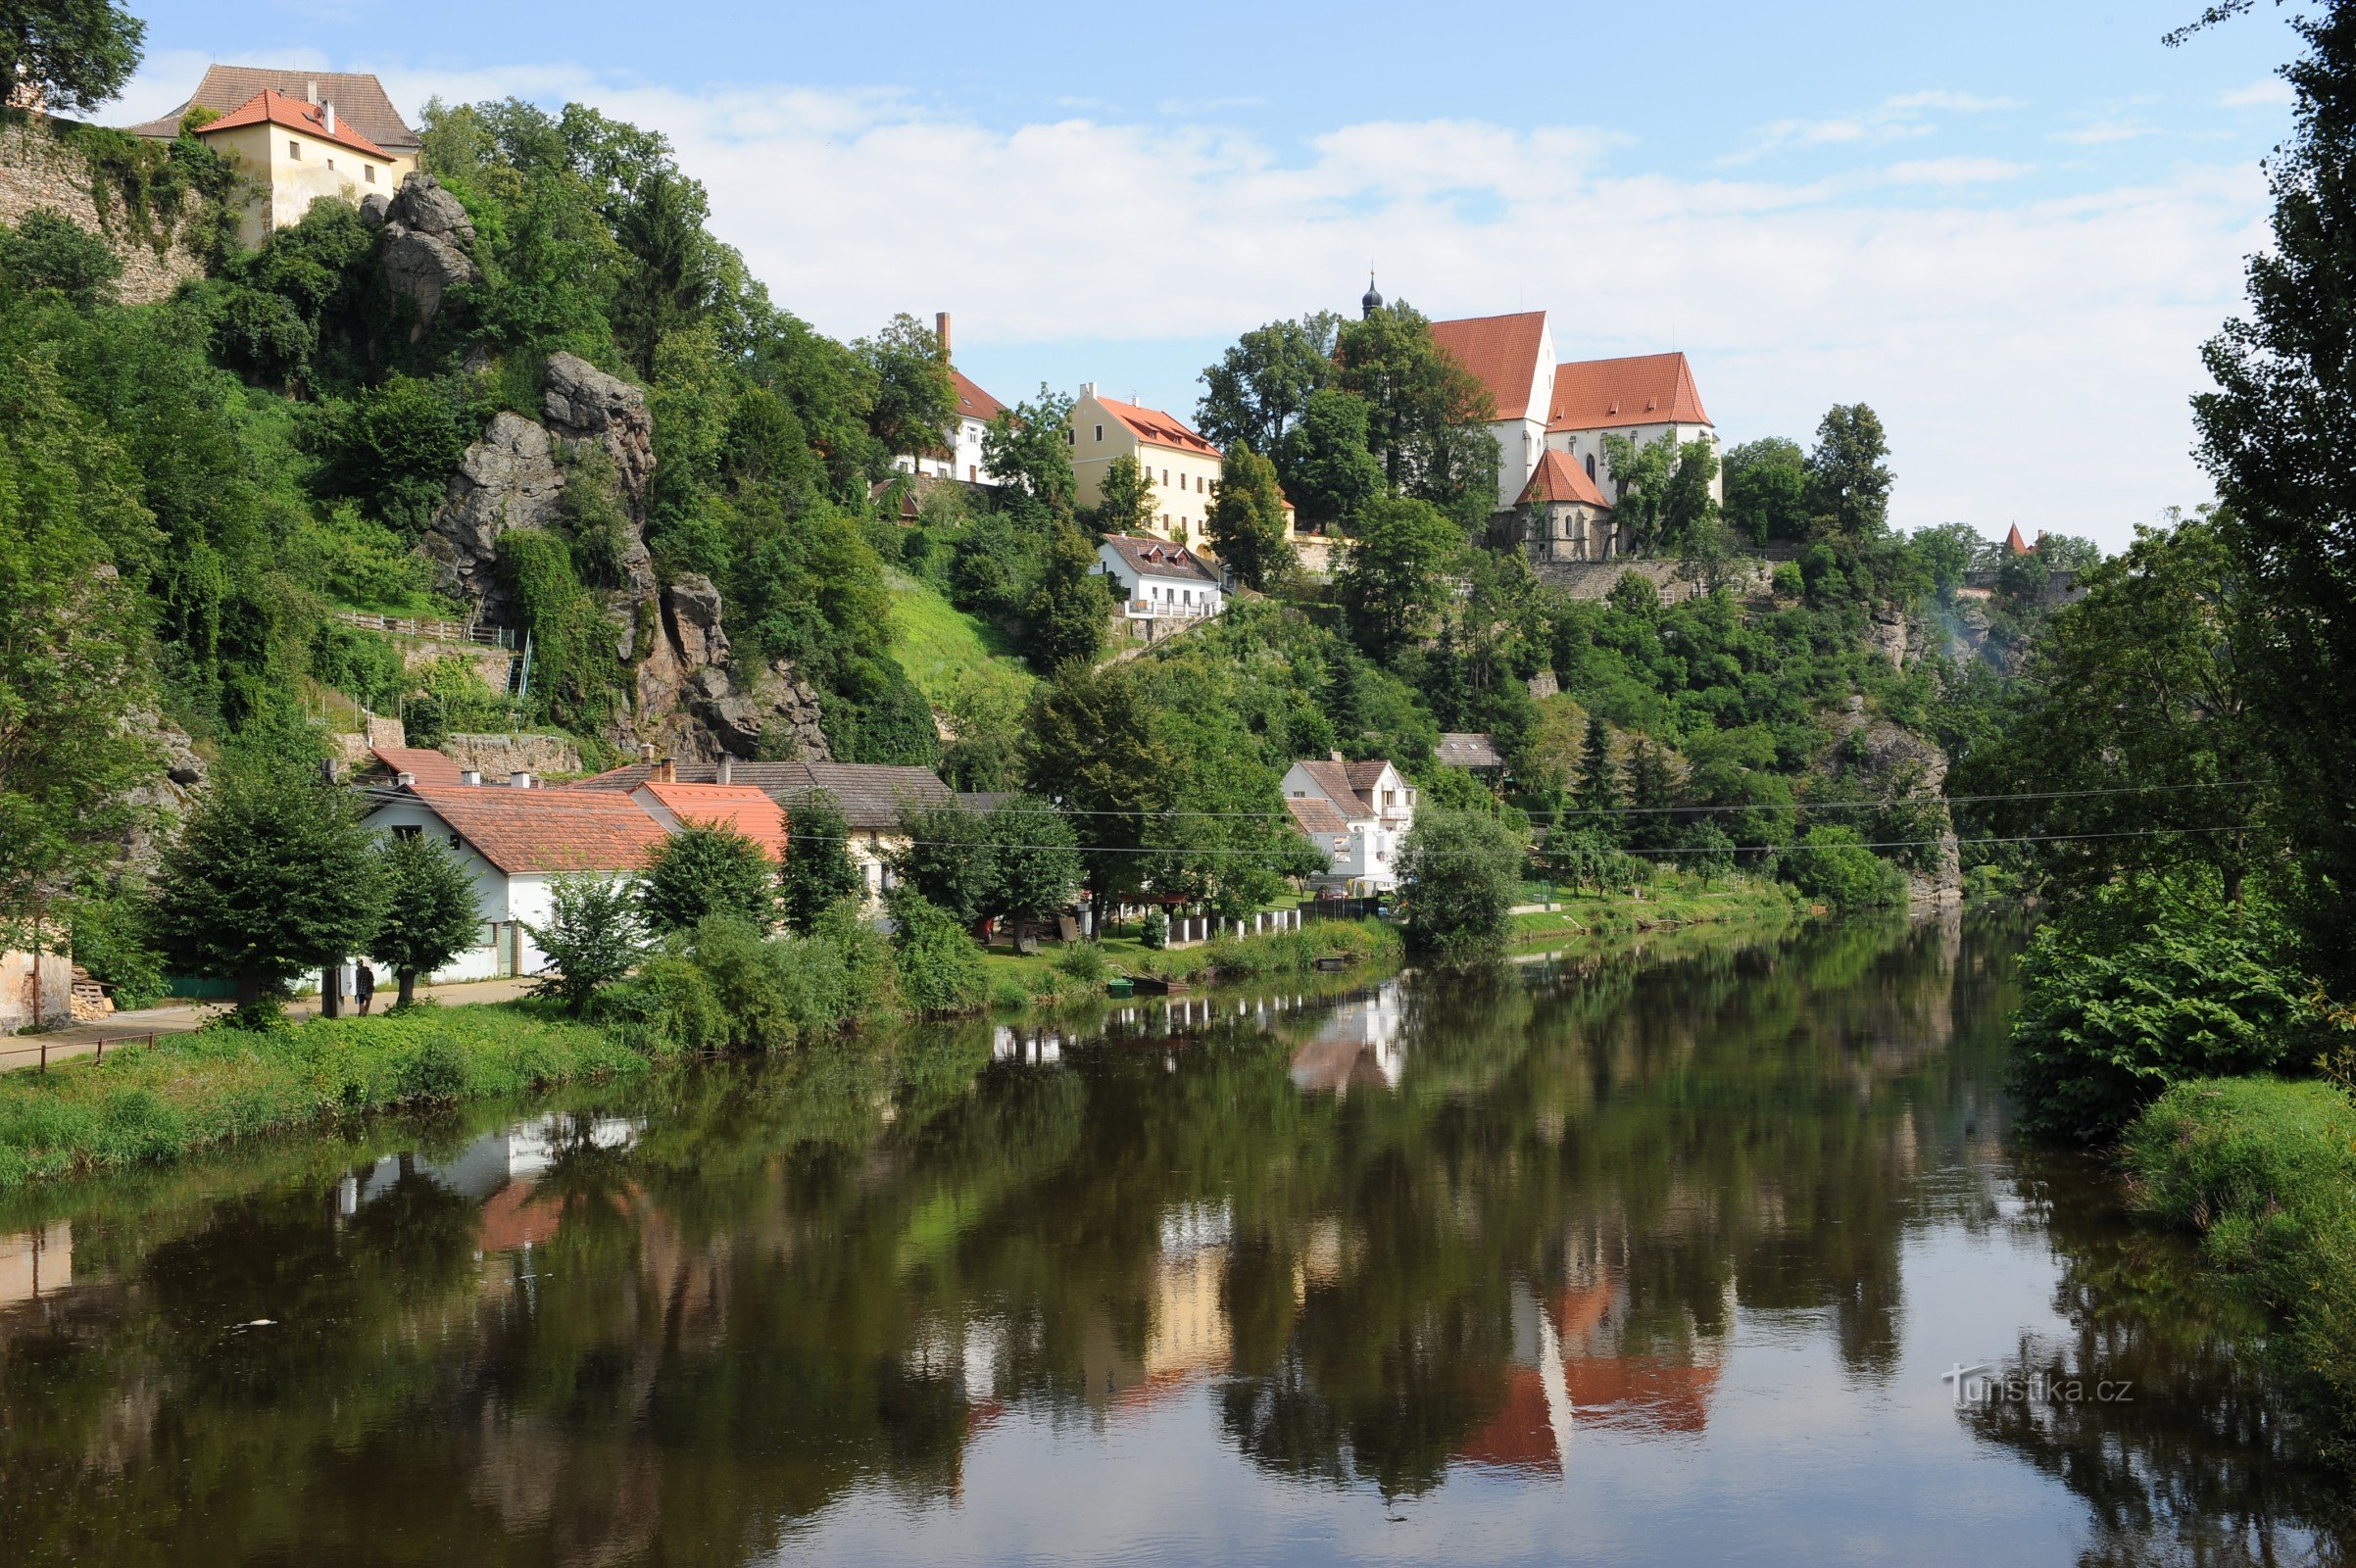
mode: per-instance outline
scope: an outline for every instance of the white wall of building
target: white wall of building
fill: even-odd
[[[515,974],[533,975],[548,965],[548,959],[525,927],[547,924],[553,912],[553,874],[503,871],[480,854],[420,800],[399,800],[379,808],[367,818],[370,829],[388,835],[401,828],[415,828],[445,846],[458,860],[475,892],[479,941],[443,968],[421,978],[430,983],[446,983]],[[381,985],[391,978],[387,966],[373,963]],[[605,873],[618,881],[631,873]]]
[[[1095,573],[1110,576],[1122,587],[1123,613],[1131,619],[1216,614],[1224,604],[1221,587],[1192,574],[1164,576],[1137,569],[1108,544],[1101,546]]]
[[[1589,470],[1606,499],[1617,499],[1602,439],[1607,434],[1625,436],[1644,446],[1665,438],[1681,445],[1697,438],[1706,439],[1723,461],[1723,446],[1713,426],[1694,423],[1661,422],[1576,430],[1555,430],[1545,433],[1544,446],[1564,452]],[[1723,470],[1712,479],[1712,498],[1723,504]]]

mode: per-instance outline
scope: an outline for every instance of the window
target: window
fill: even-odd
[[[1169,483],[1169,470],[1165,467],[1160,470],[1160,483],[1166,487]]]
[[[392,830],[393,838],[400,840],[415,840],[421,837],[421,827],[417,825],[397,825]]]
[[[375,183],[376,171],[373,166],[364,166],[364,182],[371,184]]]
[[[302,156],[302,146],[299,141],[290,139],[288,146],[288,156],[291,161],[300,161]]]
[[[1204,493],[1204,480],[1203,476],[1197,475],[1197,493]]]
[[[331,172],[334,168],[333,160],[331,157],[325,160],[325,167]]]
[[[1067,426],[1065,433],[1067,442],[1067,445],[1076,445],[1076,432]]]
[[[1588,476],[1592,481],[1595,475],[1595,456],[1591,453],[1585,458],[1585,466]]]
[[[1101,443],[1104,439],[1104,429],[1103,424],[1099,423],[1094,426],[1095,433],[1094,437],[1095,441]]]
[[[978,466],[972,465],[968,465],[968,482],[978,482]]]

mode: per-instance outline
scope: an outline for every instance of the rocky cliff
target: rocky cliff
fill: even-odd
[[[608,598],[616,655],[631,670],[631,705],[602,738],[626,750],[648,741],[682,759],[711,760],[723,753],[744,758],[788,747],[804,759],[828,759],[816,693],[799,679],[790,663],[738,658],[725,634],[722,596],[709,578],[691,572],[661,583],[646,542],[646,505],[655,466],[652,420],[643,391],[567,352],[547,360],[541,421],[502,411],[464,455],[419,551],[436,565],[436,588],[475,607],[483,621],[511,625],[515,612],[497,566],[500,536],[515,528],[553,528],[563,520],[567,483],[610,482],[625,516],[620,585]],[[568,473],[564,459],[593,449],[606,461]]]

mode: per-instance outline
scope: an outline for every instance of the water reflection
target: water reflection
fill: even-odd
[[[2256,1327],[2198,1298],[2155,1242],[2123,1226],[2095,1174],[2008,1155],[1992,1059],[2017,937],[1948,925],[1820,931],[1767,944],[1575,954],[1471,980],[1169,999],[1020,1028],[974,1024],[819,1050],[768,1068],[687,1073],[629,1097],[584,1095],[556,1110],[271,1145],[235,1159],[40,1197],[0,1213],[0,1557],[36,1564],[134,1555],[221,1563],[331,1552],[353,1561],[747,1562],[774,1557],[988,1561],[1041,1557],[1691,1561],[1709,1556],[2128,1559],[2172,1543],[2212,1560],[2299,1560],[2326,1491],[2298,1463],[2242,1352]],[[2010,1346],[2017,1365],[2123,1369],[2151,1395],[2135,1407],[1955,1411],[1939,1369]]]

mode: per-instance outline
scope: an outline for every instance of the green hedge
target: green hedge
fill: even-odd
[[[220,1029],[165,1038],[155,1047],[54,1064],[45,1075],[18,1070],[0,1076],[0,1190],[27,1181],[175,1158],[197,1149],[341,1116],[452,1101],[518,1094],[572,1080],[633,1076],[647,1071],[651,1059],[596,1026],[551,1020],[520,1004],[437,1008],[428,1006],[377,1017],[317,1020],[267,1033]]]

